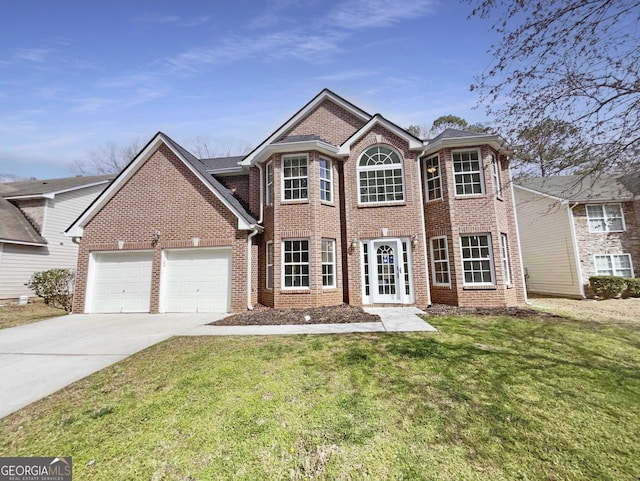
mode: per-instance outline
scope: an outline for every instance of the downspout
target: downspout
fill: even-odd
[[[419,188],[420,201],[421,225],[423,245],[423,252],[425,267],[426,280],[428,307],[432,307],[429,276],[429,266],[427,254],[427,249],[426,226],[424,210],[423,182],[422,175],[422,157],[426,149],[426,147],[418,157],[418,166]]]
[[[247,236],[247,309],[251,311],[255,308],[252,304],[252,238],[259,233],[258,225],[263,222],[264,207],[263,196],[264,195],[263,190],[263,166],[260,164],[256,164],[260,173],[259,176],[260,185],[259,194],[259,218],[257,222],[253,227],[253,231]]]
[[[510,187],[512,200],[512,207],[514,218],[517,247],[518,249],[518,257],[520,265],[521,280],[523,288],[525,304],[532,305],[528,298],[528,294],[527,292],[523,258],[519,233],[519,227],[516,207],[515,198],[515,194],[513,186],[512,173],[511,174],[510,161],[508,170]]]
[[[584,283],[582,274],[582,270],[580,266],[580,262],[579,249],[575,228],[573,210],[578,204],[577,202],[570,206],[567,202],[568,207],[567,211],[568,213],[570,226],[571,230],[571,234],[574,251],[576,265],[576,269],[578,280],[579,285],[580,293],[583,299],[586,299],[586,296],[584,288]]]

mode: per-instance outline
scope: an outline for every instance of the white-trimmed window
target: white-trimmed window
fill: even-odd
[[[377,145],[367,149],[361,156],[358,165],[359,202],[362,204],[386,202],[399,202],[404,200],[403,166],[401,156],[396,150],[384,145]]]
[[[322,287],[336,287],[336,280],[335,243],[335,239],[322,239],[321,254],[322,252]]]
[[[327,202],[333,202],[333,183],[332,176],[332,161],[328,159],[321,158],[319,159],[320,175],[320,200]]]
[[[452,151],[453,161],[456,195],[471,195],[483,193],[482,164],[480,158],[480,150],[467,150],[463,151]]]
[[[424,166],[425,178],[425,186],[426,200],[429,201],[440,199],[442,199],[442,195],[441,174],[438,155],[435,155],[425,160]]]
[[[286,240],[282,242],[283,250],[283,288],[295,288],[308,289],[310,284],[309,244],[308,239],[295,239],[293,240]]]
[[[508,242],[507,235],[501,232],[501,253],[503,268],[505,285],[511,285],[511,272],[509,259]]]
[[[266,289],[272,289],[273,287],[274,272],[273,265],[273,242],[269,240],[266,244]]]
[[[273,205],[274,189],[274,183],[273,162],[271,161],[266,164],[266,205]]]
[[[625,230],[625,223],[621,204],[602,204],[598,205],[587,205],[586,208],[587,216],[589,227],[589,231],[593,233],[608,232],[620,232]]]
[[[432,274],[433,284],[441,286],[450,286],[450,275],[448,255],[447,240],[446,236],[436,237],[430,239],[430,241]]]
[[[308,159],[306,155],[291,155],[282,157],[282,188],[283,192],[282,197],[284,201],[293,200],[308,200]]]
[[[475,235],[464,235],[460,237],[463,266],[464,284],[470,285],[473,284],[493,284],[493,265],[491,241],[489,234],[477,234]]]
[[[497,196],[500,197],[502,196],[502,188],[500,178],[500,168],[498,160],[496,154],[491,154],[491,168],[494,191]]]
[[[634,275],[632,266],[631,255],[629,254],[605,254],[603,255],[595,255],[595,265],[596,275],[605,275],[627,277],[633,277]]]

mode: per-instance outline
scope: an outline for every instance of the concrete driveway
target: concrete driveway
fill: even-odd
[[[209,322],[223,318],[227,314],[73,314],[67,316],[0,330],[0,418],[5,416],[64,387],[69,384],[146,348],[175,335],[188,335],[190,331]]]

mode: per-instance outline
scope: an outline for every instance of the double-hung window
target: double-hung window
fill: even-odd
[[[320,200],[327,202],[333,202],[333,191],[332,168],[332,161],[328,159],[321,158],[319,159],[320,175]]]
[[[460,237],[463,264],[464,284],[493,284],[493,265],[491,241],[490,236],[486,234],[477,234],[475,235],[465,235]]]
[[[361,204],[387,202],[398,202],[404,200],[403,164],[400,155],[396,150],[386,146],[379,145],[368,148],[359,159],[358,168],[359,200]]]
[[[273,161],[266,163],[266,205],[273,205],[274,187]]]
[[[501,252],[505,285],[511,285],[511,274],[509,258],[508,243],[507,235],[502,233],[501,236]]]
[[[283,241],[283,284],[284,288],[297,288],[308,289],[310,284],[309,242],[307,239],[298,239],[294,240],[287,240]]]
[[[500,168],[498,160],[496,155],[492,153],[491,158],[491,167],[492,177],[495,195],[501,198],[502,194],[502,188],[500,178]]]
[[[283,196],[283,200],[308,200],[308,160],[306,155],[291,155],[289,156],[283,156],[282,160]]]
[[[480,154],[479,150],[471,150],[467,151],[455,151],[452,153],[453,159],[454,175],[456,195],[471,195],[483,193],[482,164],[480,158]]]
[[[450,276],[448,255],[447,242],[447,238],[443,236],[444,237],[437,237],[431,238],[430,244],[431,252],[431,257],[432,277],[434,285],[446,286],[450,286]]]
[[[587,205],[586,209],[589,227],[589,231],[593,233],[606,232],[620,232],[625,230],[625,224],[622,209],[620,204],[611,204],[609,205],[602,204],[598,205]]]
[[[436,155],[425,160],[424,168],[425,174],[425,184],[426,200],[429,201],[440,199],[442,199],[442,194],[441,175],[439,163],[439,156]]]
[[[627,277],[633,277],[633,271],[631,257],[629,254],[607,254],[603,255],[595,255],[595,263],[596,275],[605,275]]]
[[[336,285],[335,269],[336,265],[335,258],[335,239],[322,239],[322,247],[321,251],[322,257],[322,287],[335,287]]]
[[[273,265],[273,241],[268,241],[266,245],[266,289],[272,289],[273,287],[274,272]]]

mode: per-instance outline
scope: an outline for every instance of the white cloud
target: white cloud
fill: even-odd
[[[400,21],[418,18],[434,11],[436,0],[349,0],[341,4],[331,12],[328,17],[329,22],[337,27],[353,30],[365,28],[392,26]]]
[[[379,74],[375,71],[371,70],[366,70],[362,69],[360,70],[348,70],[331,74],[321,76],[316,78],[318,79],[316,80],[330,82],[336,81],[354,80],[362,78],[370,78],[375,77]]]
[[[42,48],[35,48],[33,49],[19,49],[14,52],[14,58],[34,62],[41,63],[45,62],[45,61],[48,56],[54,50]]]
[[[174,24],[183,27],[192,27],[201,25],[206,23],[212,18],[208,15],[188,18],[186,18],[176,15],[168,15],[157,13],[146,13],[136,18],[138,21],[149,24],[158,25],[163,25]]]

